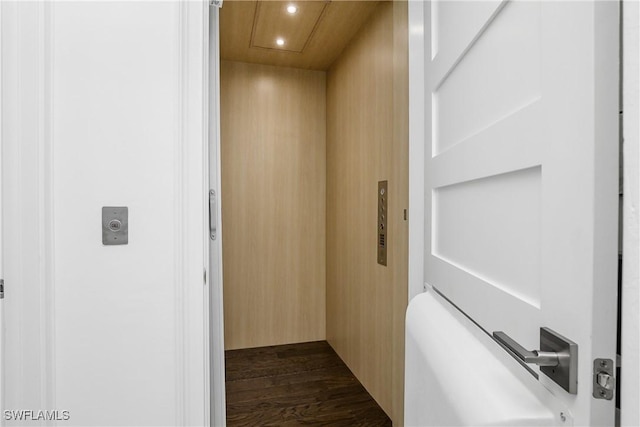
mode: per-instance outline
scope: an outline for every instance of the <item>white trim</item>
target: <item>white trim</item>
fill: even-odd
[[[209,173],[209,188],[215,189],[217,197],[217,236],[215,241],[210,241],[210,260],[209,265],[210,287],[209,306],[210,328],[211,368],[210,377],[212,406],[211,411],[211,425],[220,426],[226,425],[225,371],[224,350],[223,272],[222,253],[222,240],[223,236],[222,217],[220,138],[220,80],[219,12],[219,8],[211,7],[209,15],[209,35],[208,39],[209,69],[209,144],[210,150],[208,159],[210,168]]]
[[[209,96],[204,97],[202,107],[202,120],[203,126],[202,130],[204,138],[203,145],[202,167],[204,172],[202,177],[203,183],[205,203],[203,205],[203,230],[205,230],[207,235],[203,241],[203,265],[205,266],[203,274],[204,290],[204,295],[203,302],[205,314],[203,328],[204,332],[202,338],[204,345],[204,357],[205,387],[203,391],[208,406],[205,411],[204,417],[205,421],[203,425],[208,426],[212,425],[211,421],[213,413],[213,406],[211,403],[211,390],[212,386],[211,371],[211,341],[209,337],[211,332],[210,321],[211,312],[210,303],[210,274],[211,268],[209,260],[210,256],[209,240],[208,236],[209,232],[209,225],[208,198],[206,194],[209,187],[209,113]],[[209,13],[203,13],[203,20],[204,36],[202,54],[203,59],[202,63],[203,69],[203,93],[209,94],[210,81],[209,74],[209,38],[207,37],[209,33]]]
[[[640,5],[635,1],[624,1],[622,26],[623,42],[623,129],[624,196],[623,203],[623,259],[622,304],[621,383],[621,426],[640,426],[640,369],[640,338],[638,334],[640,303],[640,222],[639,214],[640,204],[640,146],[640,100],[639,77],[640,71],[638,50],[640,46]]]
[[[188,73],[187,66],[186,49],[188,25],[188,16],[185,2],[177,2],[175,6],[177,19],[176,28],[176,34],[174,38],[176,55],[175,73],[178,77],[174,89],[176,102],[174,135],[174,187],[173,192],[180,198],[180,202],[174,204],[174,245],[175,249],[174,268],[175,276],[173,281],[174,285],[175,320],[174,339],[176,343],[176,376],[175,380],[176,400],[175,425],[185,425],[185,398],[184,394],[185,384],[185,352],[184,335],[185,328],[184,295],[185,271],[185,227],[184,223],[186,194],[184,186],[186,168],[185,161],[186,141],[188,133],[186,115],[186,93]]]
[[[3,79],[4,73],[3,67],[4,63],[3,36],[3,2],[0,2],[0,279],[4,279],[4,246],[3,231],[4,227],[3,218],[4,201],[2,188],[4,179],[3,174],[3,131],[3,93]],[[4,299],[0,300],[0,414],[3,414],[6,407],[4,400],[4,387],[5,383],[4,372],[4,331],[5,327],[4,314]],[[4,417],[0,417],[0,427],[4,427],[6,423]]]
[[[409,21],[409,147],[409,223],[408,296],[409,300],[423,291],[424,275],[425,215],[425,113],[425,54],[426,50],[425,37],[425,11],[430,7],[421,0],[411,0],[408,5]]]
[[[53,200],[54,178],[53,99],[53,11],[50,2],[38,2],[37,24],[38,34],[38,51],[37,55],[38,67],[38,136],[39,208],[39,254],[42,261],[40,265],[40,316],[41,382],[41,401],[44,408],[55,408],[55,368],[56,364],[55,353],[55,260],[54,209]]]
[[[5,282],[5,299],[3,303],[3,322],[14,327],[3,331],[3,369],[8,366],[21,368],[3,371],[3,407],[12,409],[16,403],[25,402],[44,408],[53,407],[55,403],[54,368],[55,364],[54,283],[54,248],[52,191],[53,185],[52,116],[52,22],[51,5],[46,2],[12,3],[3,2],[2,13],[2,120],[2,183],[3,221],[13,225],[2,230],[2,245],[14,249],[3,253],[3,266],[12,266],[3,270]],[[29,381],[21,381],[24,373],[28,371]],[[14,387],[7,393],[7,382]],[[24,227],[24,221],[29,221],[30,227]]]
[[[181,122],[183,164],[181,193],[184,201],[182,209],[184,236],[188,236],[185,240],[181,256],[184,269],[182,283],[183,313],[183,371],[184,409],[180,425],[204,425],[209,421],[210,406],[207,362],[208,350],[207,323],[208,317],[206,300],[208,295],[207,288],[203,282],[208,234],[206,223],[206,168],[204,160],[208,142],[206,122],[207,82],[206,41],[209,5],[207,1],[181,0],[181,12],[182,62],[180,84],[182,88]]]
[[[196,1],[182,0],[176,3],[178,20],[176,24],[176,73],[178,77],[175,90],[176,108],[175,162],[174,167],[175,186],[174,191],[181,198],[175,206],[174,238],[176,251],[175,266],[175,304],[176,322],[175,339],[178,344],[176,356],[176,425],[206,425],[209,421],[209,370],[206,362],[209,356],[208,329],[208,288],[204,286],[202,276],[207,257],[206,206],[203,196],[207,190],[203,179],[208,175],[205,160],[207,154],[206,109],[206,43],[203,36],[207,34],[208,1],[204,0]]]

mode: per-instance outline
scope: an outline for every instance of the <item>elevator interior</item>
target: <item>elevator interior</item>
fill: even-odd
[[[395,423],[401,423],[403,378],[403,319],[407,297],[407,257],[408,141],[407,2],[341,1],[226,1],[220,13],[220,50],[222,202],[225,350],[312,341],[326,340]],[[378,182],[387,181],[386,266],[378,263],[379,234]]]

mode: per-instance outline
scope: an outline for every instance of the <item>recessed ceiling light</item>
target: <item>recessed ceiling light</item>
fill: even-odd
[[[279,46],[283,46],[285,43],[284,39],[282,38],[277,38],[276,40],[276,44]]]
[[[297,12],[298,8],[294,5],[289,5],[287,8],[287,12],[290,14],[295,14]]]

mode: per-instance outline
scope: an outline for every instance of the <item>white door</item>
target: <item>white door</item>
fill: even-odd
[[[531,364],[541,383],[567,407],[576,425],[613,425],[614,401],[592,397],[592,366],[595,358],[615,359],[615,338],[617,250],[619,9],[616,1],[515,1],[433,1],[424,5],[426,163],[425,168],[425,283],[449,300],[487,332],[502,331],[528,350],[540,349],[540,328],[547,327],[578,344],[577,394],[568,392]]]
[[[206,94],[206,64],[208,1],[126,2],[99,1],[83,2],[34,1],[30,2],[0,2],[2,42],[2,209],[5,276],[2,417],[7,425],[26,425],[34,418],[38,425],[207,425],[209,417],[207,286],[202,276],[208,263],[207,200],[208,194]],[[102,216],[104,207],[128,207],[128,244],[104,245]]]

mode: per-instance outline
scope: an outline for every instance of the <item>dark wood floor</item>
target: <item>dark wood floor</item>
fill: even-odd
[[[227,351],[225,355],[226,371],[227,426],[287,426],[310,425],[341,426],[391,426],[391,421],[333,350],[326,341]]]

